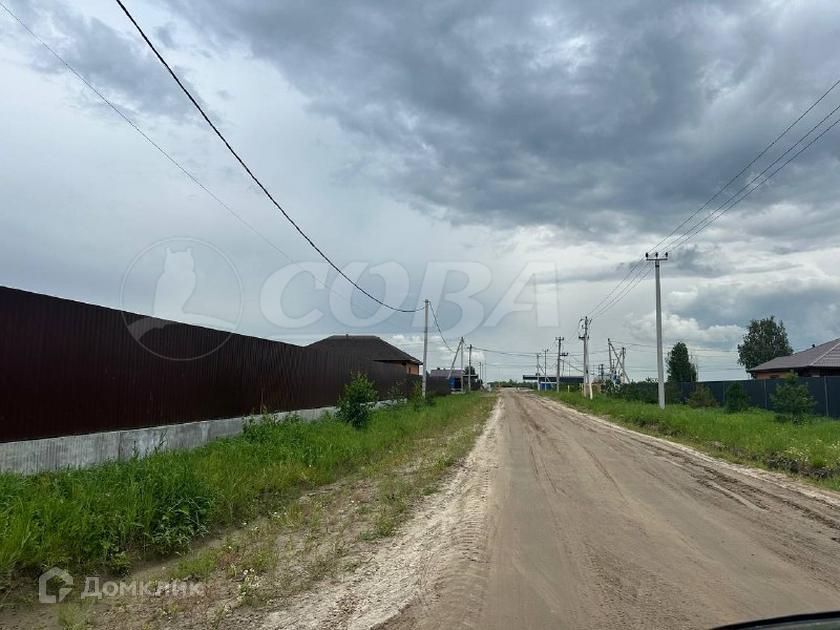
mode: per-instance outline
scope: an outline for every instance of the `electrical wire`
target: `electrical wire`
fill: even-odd
[[[840,79],[838,79],[815,101],[766,146],[748,163],[701,206],[685,219],[665,237],[652,247],[649,251],[656,250],[672,236],[675,234],[694,217],[701,212],[716,198],[726,189],[736,181],[754,164],[770,150],[774,146],[797,124],[833,91],[840,83]]]
[[[429,302],[429,307],[432,313],[434,322],[439,335],[447,350],[452,353],[456,352],[450,346],[444,336],[440,326],[438,320],[434,307]]]
[[[480,347],[473,345],[473,349],[482,352],[506,356],[519,357],[534,357],[538,354],[543,356],[544,352],[521,352],[491,349]],[[530,368],[534,367],[532,363],[524,364],[514,364],[490,363],[485,361],[486,364],[499,367],[518,368]],[[560,362],[564,372],[566,367],[577,372],[583,373],[582,368],[569,361],[561,357]],[[553,357],[556,361],[556,352]]]
[[[278,253],[291,264],[298,264],[282,249],[251,224],[240,214],[218,196],[152,138],[132,119],[73,66],[68,62],[53,48],[24,22],[0,0],[0,8],[10,16],[24,30],[47,51],[77,79],[83,84],[149,144],[227,212]],[[350,297],[338,291],[332,286],[328,286],[319,279],[314,277],[316,284],[340,297],[349,301]]]
[[[423,306],[413,309],[408,309],[391,305],[373,295],[348,276],[332,260],[304,231],[279,203],[264,184],[256,176],[251,169],[205,112],[197,100],[184,84],[152,42],[121,0],[115,0],[126,16],[136,29],[144,41],[216,135],[253,181],[276,208],[310,246],[343,278],[367,297],[384,307],[397,312],[412,313],[422,310]]]
[[[765,176],[767,171],[798,145],[814,131],[831,117],[835,112],[840,111],[840,104],[834,109],[768,166],[737,193],[689,230],[678,239],[674,241],[669,249],[673,250],[683,245],[740,203],[761,186],[765,184],[811,146],[825,135],[840,122],[840,116],[827,127],[777,168]],[[610,303],[601,308],[598,315],[602,315],[607,310],[616,304],[652,272],[649,267],[646,272],[642,275],[621,294],[616,296]],[[740,197],[736,196],[748,186],[756,182],[756,185],[745,192]],[[763,175],[764,179],[758,181]]]
[[[745,368],[741,367],[727,367],[705,366],[700,366],[707,370],[712,372],[725,371],[733,371],[746,372]],[[659,370],[650,368],[649,369],[633,368],[627,371],[646,373],[657,373]]]
[[[537,354],[543,355],[543,352],[519,352],[490,349],[479,347],[474,345],[473,349],[478,351],[496,354],[511,356],[522,356],[533,357]]]
[[[647,344],[636,342],[625,341],[614,339],[612,341],[617,344],[624,346],[651,348],[655,349],[657,346],[654,344]],[[736,350],[705,348],[700,348],[690,352],[700,352],[707,353],[711,352],[718,353],[724,353],[733,354],[739,352]]]
[[[590,317],[590,321],[592,321],[597,317],[599,317],[629,294],[638,284],[652,273],[652,268],[648,267],[636,275],[631,282],[620,291],[606,304]]]
[[[686,233],[671,246],[672,251],[683,245],[721,217],[734,207],[739,204],[754,191],[763,185],[838,124],[840,121],[839,117],[781,165],[762,180],[758,181],[769,169],[777,163],[794,148],[835,113],[840,110],[839,104],[829,114],[813,127],[796,143],[775,160],[729,200],[720,206]],[[740,197],[736,199],[734,198],[747,187],[756,182],[755,186],[748,190]],[[716,214],[719,209],[720,213]]]
[[[590,319],[594,319],[599,313],[599,307],[607,301],[619,288],[640,266],[644,262],[644,258],[636,261],[628,270],[622,279],[608,292],[606,296],[589,311],[588,316]]]
[[[832,92],[840,83],[839,78],[815,101],[808,107],[734,176],[703,204],[687,217],[665,237],[647,251],[657,250],[704,209],[725,190],[736,181],[787,134],[796,125]],[[642,258],[635,262],[625,275],[596,306],[591,309],[589,314],[592,318],[605,312],[619,301],[643,279],[649,275],[649,271],[642,276],[637,276],[628,282],[630,289],[622,292],[620,296],[606,304],[609,299],[646,260]],[[682,245],[736,205],[752,192],[751,190],[710,221],[708,217],[696,224],[673,242],[679,244],[662,248],[670,251]],[[807,137],[811,132],[825,121],[836,109],[834,110],[767,167],[763,173],[769,169]],[[833,124],[766,179],[769,179],[834,126]],[[731,197],[721,207],[733,200],[743,189]],[[708,215],[712,216],[720,207]],[[755,181],[761,174],[750,182]]]

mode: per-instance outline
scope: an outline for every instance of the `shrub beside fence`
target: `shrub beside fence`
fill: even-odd
[[[772,396],[785,381],[781,379],[746,379],[735,381],[707,381],[696,383],[679,383],[680,398],[684,401],[688,399],[698,385],[702,385],[709,389],[714,397],[721,406],[725,406],[727,389],[734,383],[741,383],[749,401],[749,406],[766,409],[772,409]],[[829,376],[827,377],[810,377],[798,378],[797,381],[807,387],[810,394],[816,402],[814,413],[821,415],[840,418],[840,376]]]

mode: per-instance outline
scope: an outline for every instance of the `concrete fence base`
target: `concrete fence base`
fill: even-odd
[[[232,418],[200,421],[152,427],[23,441],[0,443],[0,472],[27,474],[70,468],[85,468],[110,461],[128,459],[136,455],[143,457],[157,450],[163,451],[194,448],[216,439],[238,435],[248,421],[256,416],[245,416]],[[306,420],[316,420],[326,412],[335,412],[335,406],[270,414],[279,421],[294,413]]]

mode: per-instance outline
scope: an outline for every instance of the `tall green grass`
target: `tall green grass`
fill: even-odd
[[[478,394],[437,399],[434,405],[416,408],[406,405],[374,411],[368,426],[361,431],[330,417],[314,423],[293,420],[276,423],[265,420],[253,423],[238,437],[220,440],[191,451],[156,453],[146,458],[112,463],[87,470],[72,470],[29,476],[0,474],[0,588],[20,576],[39,574],[45,567],[60,566],[71,571],[95,569],[124,573],[137,559],[168,555],[186,549],[192,541],[213,530],[240,523],[284,504],[308,490],[334,481],[347,473],[361,471],[399,452],[421,449],[424,439],[461,428],[489,410],[493,399]]]
[[[547,396],[558,399],[575,407],[614,419],[624,424],[685,442],[711,453],[724,456],[730,459],[759,465],[820,480],[827,486],[840,490],[840,421],[826,418],[815,418],[801,424],[779,421],[773,412],[755,409],[730,414],[718,408],[699,409],[677,404],[669,405],[662,411],[657,405],[622,400],[603,396],[588,400],[581,396],[579,392],[542,392]]]

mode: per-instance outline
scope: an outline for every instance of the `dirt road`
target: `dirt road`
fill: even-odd
[[[840,608],[840,503],[834,495],[803,487],[773,475],[724,464],[685,448],[619,428],[530,394],[505,392],[495,443],[498,466],[490,479],[482,535],[468,553],[458,553],[442,571],[433,589],[389,622],[386,627],[565,628],[695,628],[759,617]]]
[[[264,620],[263,628],[503,629],[528,628],[707,628],[724,623],[801,612],[840,609],[840,496],[801,485],[782,476],[724,463],[682,446],[633,432],[529,393],[506,391],[469,458],[443,491],[429,499],[403,531],[353,574],[323,587]]]

